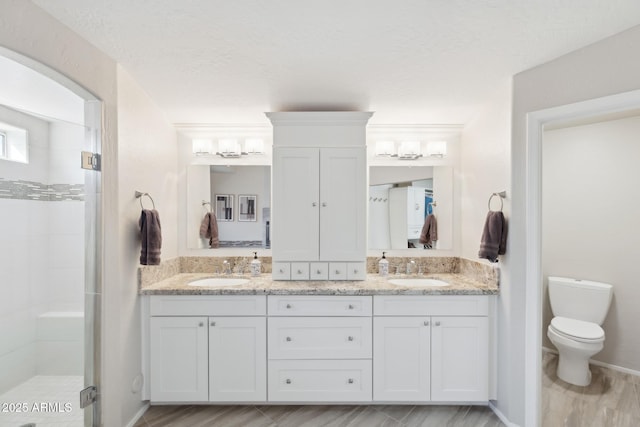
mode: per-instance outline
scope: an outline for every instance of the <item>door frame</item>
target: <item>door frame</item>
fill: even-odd
[[[526,115],[526,139],[525,232],[525,295],[526,301],[525,324],[525,385],[525,426],[540,426],[541,402],[541,387],[542,365],[541,359],[542,337],[542,316],[543,298],[541,250],[542,238],[542,213],[541,209],[542,193],[542,150],[544,126],[577,119],[594,118],[602,115],[622,112],[640,108],[640,90],[623,93],[550,108],[531,112]]]

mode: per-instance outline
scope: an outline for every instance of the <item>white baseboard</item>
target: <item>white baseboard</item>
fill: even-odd
[[[590,358],[589,363],[594,365],[610,369],[616,371],[640,377],[640,371],[614,365],[591,359]],[[548,353],[559,354],[557,350],[552,349],[542,346],[542,350]]]
[[[140,419],[150,406],[150,404],[146,403],[132,418],[126,425],[126,427],[133,427],[137,422]]]
[[[519,427],[517,424],[510,422],[504,414],[494,405],[494,401],[489,401],[488,407],[489,405],[489,407],[504,424],[508,427]]]

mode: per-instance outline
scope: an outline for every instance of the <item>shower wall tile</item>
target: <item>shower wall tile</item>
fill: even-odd
[[[62,234],[58,235],[54,234],[49,237],[49,252],[50,268],[78,268],[84,266],[84,239],[82,235],[66,234]]]
[[[0,394],[1,394],[36,374],[36,364],[35,360],[36,356],[35,342],[19,348],[3,356],[0,356]]]
[[[54,203],[49,203],[47,208],[49,213],[48,218],[48,232],[52,234],[71,234],[84,235],[84,204],[76,201],[61,201]]]
[[[84,311],[84,268],[51,268],[48,280],[48,311]]]

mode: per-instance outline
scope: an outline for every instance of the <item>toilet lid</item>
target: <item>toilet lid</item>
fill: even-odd
[[[551,327],[560,333],[574,338],[580,340],[599,340],[604,339],[604,331],[600,326],[594,323],[573,319],[561,317],[554,317],[551,322]]]

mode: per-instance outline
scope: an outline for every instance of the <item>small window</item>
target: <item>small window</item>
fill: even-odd
[[[0,159],[24,163],[28,163],[28,134],[26,129],[21,128],[0,122]]]

